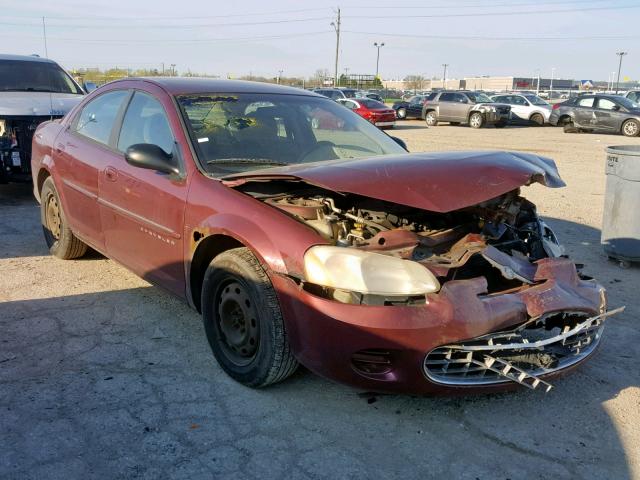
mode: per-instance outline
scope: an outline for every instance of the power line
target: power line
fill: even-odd
[[[382,19],[401,18],[405,19],[409,18],[449,18],[472,17],[512,16],[540,14],[561,13],[568,13],[590,11],[600,11],[626,9],[635,9],[640,8],[640,4],[636,5],[613,6],[603,7],[587,7],[567,9],[558,9],[536,10],[517,12],[510,11],[506,12],[492,12],[460,13],[417,15],[353,15],[345,17],[352,19]]]
[[[136,27],[143,27],[147,29],[152,28],[159,28],[163,29],[170,28],[174,29],[179,28],[204,28],[215,27],[238,26],[251,26],[256,25],[279,24],[296,23],[316,21],[326,21],[332,18],[331,17],[318,17],[295,19],[289,19],[265,21],[251,22],[221,23],[195,24],[188,24],[174,25],[170,24],[160,25],[136,25]],[[49,24],[49,28],[70,28],[93,29],[131,29],[131,25],[97,25],[75,24]],[[40,24],[28,23],[0,22],[0,25],[36,27],[40,27]]]
[[[453,40],[475,40],[498,41],[535,41],[539,40],[544,41],[573,40],[614,40],[635,39],[640,38],[640,35],[611,35],[589,36],[542,36],[538,35],[526,36],[489,36],[475,35],[471,36],[461,35],[445,35],[397,34],[384,32],[384,36],[424,39]],[[342,32],[350,34],[379,36],[381,32],[369,32],[342,30]]]
[[[365,8],[369,10],[384,9],[426,9],[430,10],[435,9],[450,9],[464,7],[472,7],[487,9],[506,6],[518,8],[531,6],[550,5],[575,4],[596,3],[601,3],[601,0],[566,0],[562,1],[546,1],[523,3],[513,3],[515,2],[486,4],[478,3],[467,3],[463,4],[457,3],[450,3],[439,5],[428,4],[426,5],[383,5],[377,6],[373,5],[349,6],[344,7],[345,10],[357,9],[361,9]]]

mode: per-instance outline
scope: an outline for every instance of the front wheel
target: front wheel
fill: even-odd
[[[470,115],[469,120],[469,125],[473,128],[477,129],[481,128],[484,124],[484,117],[481,113],[477,112],[475,112]]]
[[[629,137],[633,137],[637,136],[640,132],[640,123],[633,119],[629,119],[623,123],[622,128],[622,132],[625,136]]]
[[[51,254],[56,257],[67,260],[82,257],[87,251],[88,246],[75,236],[70,228],[54,183],[52,178],[50,176],[44,181],[41,193],[41,221],[45,240]]]
[[[426,113],[425,119],[427,126],[432,127],[437,126],[438,122],[437,116],[435,111],[430,111]]]
[[[399,108],[396,113],[398,119],[405,119],[406,117],[406,109],[404,108]]]
[[[214,356],[224,371],[235,380],[249,387],[260,388],[283,380],[296,371],[298,364],[291,352],[279,304],[271,282],[258,260],[248,248],[235,248],[216,256],[206,271],[202,289],[202,314],[206,335]]]

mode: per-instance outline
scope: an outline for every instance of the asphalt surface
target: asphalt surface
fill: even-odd
[[[573,257],[610,290],[610,306],[627,305],[626,312],[608,321],[600,351],[576,373],[557,381],[551,393],[524,391],[499,395],[449,398],[428,398],[369,394],[325,380],[302,369],[284,383],[262,390],[250,390],[230,380],[216,364],[210,352],[199,316],[178,300],[97,254],[75,261],[61,261],[48,256],[39,223],[39,210],[27,186],[0,186],[0,479],[209,478],[362,478],[561,479],[578,478],[611,479],[640,478],[640,400],[639,268],[622,269],[605,258],[598,241],[604,189],[604,145],[640,142],[609,135],[571,135],[552,128],[471,129],[445,126],[426,129],[421,121],[402,122],[393,133],[407,140],[411,151],[457,149],[519,149],[554,157],[568,186],[560,191],[531,186],[523,193],[537,203]]]

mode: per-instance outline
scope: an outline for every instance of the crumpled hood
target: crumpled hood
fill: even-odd
[[[448,212],[471,206],[496,197],[522,186],[537,182],[549,187],[556,188],[565,186],[557,170],[554,161],[548,158],[526,153],[494,151],[473,151],[467,152],[419,153],[414,154],[382,156],[356,159],[345,159],[271,168],[230,175],[223,178],[228,186],[237,186],[252,180],[287,179],[298,179],[329,190],[360,195],[435,212]]]
[[[4,92],[0,91],[0,116],[63,116],[82,100],[84,95],[58,93],[38,92]]]

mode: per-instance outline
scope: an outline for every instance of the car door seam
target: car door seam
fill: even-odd
[[[160,230],[167,234],[176,239],[181,239],[181,234],[163,225],[157,223],[145,217],[124,208],[108,201],[102,198],[98,198],[98,203],[111,209],[130,218],[153,228],[157,230]]]

